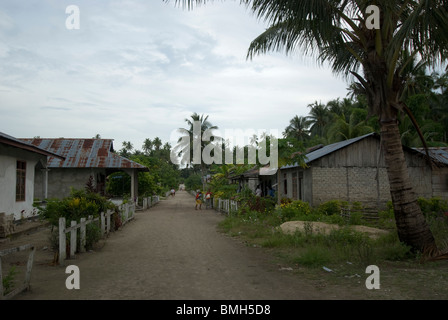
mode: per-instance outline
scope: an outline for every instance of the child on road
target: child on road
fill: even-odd
[[[199,209],[202,210],[201,208],[202,204],[202,192],[198,189],[196,193],[196,204],[195,208],[196,210],[198,209],[198,205],[199,205]]]

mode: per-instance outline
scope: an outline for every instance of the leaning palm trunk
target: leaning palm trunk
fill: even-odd
[[[437,249],[435,241],[418,204],[416,195],[413,190],[402,146],[397,122],[393,120],[381,122],[381,135],[390,187],[391,194],[399,240],[417,250],[431,256],[436,253]]]

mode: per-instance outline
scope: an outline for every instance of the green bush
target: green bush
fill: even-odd
[[[101,239],[101,229],[98,225],[97,223],[93,222],[94,223],[89,223],[86,227],[86,241],[85,246],[86,250],[89,250],[93,248],[93,245]]]
[[[283,222],[292,220],[297,219],[304,219],[312,213],[312,210],[308,202],[306,202],[299,200],[293,201],[286,201],[281,203],[280,207],[277,208],[275,213],[279,218]]]
[[[109,209],[114,209],[115,205],[99,194],[83,190],[72,190],[71,192],[71,196],[63,199],[51,199],[47,201],[46,206],[42,207],[37,206],[40,211],[40,217],[45,220],[49,221],[54,226],[58,226],[60,217],[66,218],[66,223],[68,227],[71,220],[79,222],[80,218],[86,218],[89,216],[98,217],[101,212],[105,212]]]
[[[337,200],[330,200],[319,205],[317,209],[321,214],[330,215],[336,215],[341,213],[342,208],[347,207],[348,207],[348,202]]]
[[[426,217],[435,217],[443,215],[444,213],[448,211],[448,205],[447,201],[437,197],[426,199],[421,197],[418,199],[418,203],[423,213]]]

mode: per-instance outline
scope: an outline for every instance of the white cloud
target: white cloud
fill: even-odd
[[[139,0],[77,1],[81,16],[81,30],[66,30],[65,25],[65,4],[49,0],[29,0],[26,4],[12,0],[2,0],[0,7],[0,110],[0,131],[19,137],[45,136],[50,137],[92,137],[98,133],[104,137],[116,139],[115,148],[120,150],[122,141],[130,141],[139,149],[145,138],[160,137],[164,142],[168,141],[173,130],[185,126],[184,120],[194,112],[208,114],[211,122],[222,128],[278,129],[282,131],[295,114],[308,114],[307,105],[317,100],[323,102],[345,95],[346,84],[332,75],[327,69],[317,67],[302,57],[286,57],[278,53],[246,59],[247,49],[251,41],[266,27],[254,18],[244,7],[233,1],[215,2],[187,11],[161,0],[143,1]]]

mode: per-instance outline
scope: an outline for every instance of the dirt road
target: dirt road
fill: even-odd
[[[311,282],[278,266],[272,257],[260,248],[249,247],[235,239],[220,233],[216,229],[217,224],[223,217],[212,210],[194,210],[194,198],[185,192],[178,192],[174,198],[170,197],[151,209],[137,213],[134,220],[107,238],[102,247],[91,252],[83,253],[72,259],[66,261],[66,265],[77,265],[80,271],[80,289],[67,290],[65,283],[68,276],[65,272],[65,266],[49,266],[53,253],[49,250],[43,250],[38,244],[31,282],[31,290],[17,296],[16,300],[43,299],[175,299],[185,300],[198,299],[323,299],[360,298],[328,287],[321,289]],[[34,234],[20,241],[31,241],[39,235]]]

